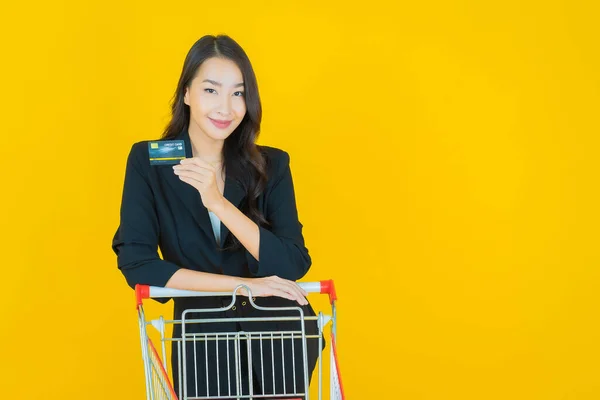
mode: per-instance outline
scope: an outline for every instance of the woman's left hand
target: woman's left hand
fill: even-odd
[[[180,180],[189,184],[196,188],[200,194],[203,205],[209,210],[213,212],[219,208],[224,206],[224,197],[218,188],[216,176],[216,168],[197,157],[183,159],[180,164],[173,166],[174,173],[179,176]]]

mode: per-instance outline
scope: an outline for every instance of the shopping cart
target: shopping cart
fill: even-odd
[[[309,399],[309,371],[307,356],[307,342],[318,341],[318,349],[323,349],[324,329],[330,323],[329,383],[331,400],[344,400],[336,347],[336,293],[333,281],[298,283],[306,292],[328,294],[331,307],[331,316],[320,312],[315,316],[305,316],[301,307],[262,307],[256,304],[248,286],[240,285],[231,293],[200,292],[171,289],[142,285],[136,285],[136,299],[146,383],[147,400],[261,399],[277,400],[281,399],[292,400]],[[227,296],[232,299],[229,304],[218,308],[201,308],[185,310],[179,320],[166,320],[161,315],[158,319],[146,320],[142,300],[151,298]],[[218,327],[220,322],[244,322],[260,322],[277,321],[296,322],[297,328],[289,330],[253,332],[224,332],[218,331],[199,334],[188,328],[194,324],[208,323]],[[268,311],[270,317],[250,318],[210,318],[212,313],[235,309],[236,299],[241,289],[245,289],[249,305],[259,310]],[[167,363],[167,343],[172,346],[178,370],[177,393],[169,377]],[[319,350],[318,365],[315,372],[318,379],[318,400],[323,399],[323,357]],[[261,371],[258,378],[263,387],[273,384],[269,394],[257,393],[252,382],[257,376],[246,376],[257,370]],[[314,335],[306,331],[305,324],[310,320],[315,321],[319,330]],[[217,376],[217,387],[209,388],[209,374]],[[198,367],[206,373],[206,380],[198,380]],[[201,357],[208,354],[210,348],[216,351],[217,358]],[[167,335],[168,328],[175,328],[177,324],[178,335]],[[294,359],[290,365],[289,354],[293,358],[301,350],[302,360]],[[203,395],[198,395],[198,385],[207,385]],[[155,341],[160,349],[160,356],[150,336],[159,337]],[[277,316],[280,311],[286,312],[285,317]],[[284,346],[291,347],[292,352],[284,351]],[[227,384],[218,385],[223,379]],[[284,358],[288,353],[287,364]],[[275,352],[280,347],[281,353]],[[219,348],[222,353],[219,359]],[[197,390],[190,390],[190,386]]]

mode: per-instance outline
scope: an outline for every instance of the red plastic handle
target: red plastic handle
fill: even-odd
[[[334,282],[335,281],[331,280],[320,281],[321,285],[321,294],[328,294],[329,296],[330,303],[333,304],[333,302],[337,300],[337,296],[335,288]]]
[[[146,299],[150,298],[150,286],[146,285],[144,285],[136,284],[135,288],[136,298],[136,309],[137,309],[141,306],[144,299]]]

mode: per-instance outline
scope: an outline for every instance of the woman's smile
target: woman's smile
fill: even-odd
[[[209,117],[209,119],[217,128],[222,129],[226,129],[230,125],[232,121],[230,120],[219,120],[213,119]]]

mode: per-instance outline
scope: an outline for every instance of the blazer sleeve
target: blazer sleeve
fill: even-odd
[[[128,157],[120,211],[120,224],[113,239],[112,248],[117,256],[117,265],[125,277],[127,282],[132,288],[137,284],[143,284],[164,287],[173,274],[182,267],[161,259],[158,254],[159,232],[159,225],[153,193],[148,180],[148,168],[143,168],[147,163],[147,144],[142,141],[133,145]]]
[[[304,241],[302,231],[303,225],[299,222],[291,171],[289,153],[280,150],[280,153],[273,184],[267,193],[266,218],[270,224],[269,228],[259,227],[260,234],[259,249],[259,262],[246,250],[246,256],[250,271],[255,277],[263,277],[275,275],[285,279],[297,280],[303,277],[308,271],[312,262]]]

